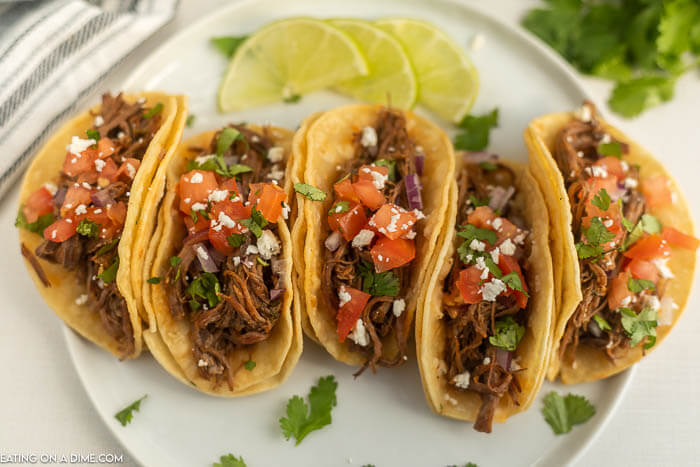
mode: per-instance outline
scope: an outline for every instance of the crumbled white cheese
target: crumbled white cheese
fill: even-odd
[[[489,365],[491,362],[491,361],[490,357],[485,357],[483,360],[483,364],[485,365]]]
[[[486,265],[484,257],[480,256],[476,258],[476,265],[477,269],[481,270],[481,272],[480,279],[484,280],[488,277],[489,273],[489,269]]]
[[[654,311],[658,311],[659,310],[661,306],[660,301],[656,295],[650,294],[652,295],[646,295],[644,299],[643,305],[650,308]]]
[[[393,300],[392,311],[393,313],[397,318],[401,316],[401,315],[405,309],[405,300],[403,299]]]
[[[468,371],[464,371],[464,372],[457,375],[453,378],[453,382],[458,388],[467,389],[469,385],[470,381],[470,372]]]
[[[369,245],[371,242],[375,234],[372,230],[362,229],[357,234],[352,241],[352,246],[357,248],[361,248]]]
[[[611,142],[612,140],[610,135],[606,133],[606,135],[605,133],[601,139],[601,143],[606,144]]]
[[[102,172],[103,168],[105,167],[106,163],[104,160],[100,159],[96,159],[94,162],[97,172]]]
[[[491,257],[494,263],[497,264],[499,263],[499,259],[500,251],[499,247],[497,247],[490,251],[490,253]]]
[[[222,211],[220,211],[217,220],[220,225],[229,228],[233,228],[236,226],[236,222],[232,219],[226,214]],[[220,230],[220,227],[219,229],[216,230]]]
[[[500,231],[502,227],[502,218],[498,217],[492,221],[492,226],[496,231]]]
[[[192,204],[192,206],[191,207],[193,211],[206,211],[208,207],[208,205],[204,203],[199,202]]]
[[[415,209],[411,212],[413,212],[417,219],[418,220],[424,219],[425,217],[424,213],[421,211],[417,209]]]
[[[604,222],[603,220],[603,224],[606,228],[610,228],[613,224],[613,220],[608,218]]]
[[[590,107],[586,105],[583,105],[576,113],[576,115],[581,121],[586,122],[590,122],[592,117],[592,113]]]
[[[81,157],[81,153],[91,146],[96,144],[96,140],[92,139],[82,139],[74,135],[70,144],[66,148],[69,152],[77,156],[77,157]],[[75,161],[75,159],[72,160]]]
[[[629,169],[629,164],[625,161],[621,161],[620,163],[622,168],[624,172],[627,172]]]
[[[287,220],[289,217],[289,216],[291,209],[285,202],[282,202],[282,215],[283,219]]]
[[[631,296],[626,296],[626,297],[622,299],[620,303],[621,307],[626,307],[630,304],[632,300],[632,296],[630,295]]]
[[[75,301],[76,305],[81,306],[87,303],[88,297],[88,295],[86,294],[82,294],[78,296]]]
[[[474,250],[482,252],[485,250],[485,243],[476,239],[473,239],[468,247]]]
[[[420,154],[424,153],[424,149],[421,145],[417,145],[415,148],[415,152],[419,154]]]
[[[79,204],[75,209],[75,214],[77,215],[86,214],[87,212],[87,207],[83,204]]]
[[[125,137],[125,133],[123,131],[119,131],[121,132],[118,132],[117,137],[119,139],[123,139]]]
[[[584,171],[590,175],[594,176],[592,177],[604,178],[608,177],[608,173],[606,168],[602,166],[594,165],[593,166],[587,167]]]
[[[637,187],[638,185],[638,181],[632,177],[628,177],[624,179],[624,187],[628,189],[633,189]]]
[[[281,162],[283,159],[284,154],[284,150],[282,147],[278,146],[274,146],[269,149],[267,155],[268,160],[274,163]]]
[[[376,130],[372,126],[367,126],[362,129],[361,144],[364,147],[369,147],[376,146],[378,141]]]
[[[48,182],[46,183],[44,183],[43,187],[53,196],[55,195],[57,191],[57,187],[55,184]]]
[[[253,245],[249,245],[246,250],[246,255],[257,254],[259,253],[259,251],[257,247]]]
[[[234,256],[236,257],[233,257],[234,266],[238,266],[239,265],[241,261],[239,256]]]
[[[195,247],[196,252],[201,259],[202,257],[202,260],[206,260],[209,259],[209,254],[206,248],[199,244]]]
[[[476,33],[478,34],[475,34],[470,43],[470,49],[474,52],[476,52],[480,50],[484,45],[486,40],[484,35],[480,33]]]
[[[226,200],[229,195],[229,194],[228,190],[222,190],[214,189],[208,196],[208,200],[211,202],[218,202]]]
[[[372,170],[368,169],[364,169],[364,170],[369,171],[373,179],[373,185],[379,190],[383,189],[385,185],[385,183],[388,179],[388,175],[385,175],[377,171]]]
[[[503,254],[507,256],[511,256],[515,254],[516,249],[516,245],[512,242],[510,238],[508,238],[499,245],[500,250],[501,254]]]
[[[274,233],[269,230],[264,230],[261,236],[257,240],[257,247],[261,257],[267,260],[280,253],[281,249],[280,244],[277,238]]]
[[[668,266],[668,258],[658,258],[651,261],[656,267],[662,277],[666,279],[673,278],[674,274],[673,273]]]
[[[416,232],[414,231],[410,231],[402,236],[401,238],[408,239],[414,239],[416,236]]]
[[[363,347],[369,345],[370,341],[369,335],[363,323],[362,319],[358,319],[353,330],[348,336],[357,344]]]
[[[127,162],[126,165],[127,172],[129,177],[133,179],[136,173],[136,170],[133,165],[129,162]],[[195,178],[193,177],[192,177],[193,179]]]
[[[199,359],[198,363],[198,367],[204,367],[208,366],[208,362],[202,359]]]
[[[482,297],[485,301],[495,301],[498,296],[506,289],[504,282],[497,278],[493,278],[492,280],[484,284],[481,289]]]
[[[93,124],[97,127],[101,126],[104,124],[104,120],[102,116],[101,115],[97,115],[94,119]]]
[[[268,178],[275,180],[281,180],[284,176],[284,171],[280,170],[278,166],[274,165],[268,175]]]
[[[340,301],[339,303],[339,307],[342,307],[352,299],[351,295],[347,292],[344,285],[341,285],[340,290],[339,288],[338,296]]]
[[[201,173],[197,172],[198,173],[193,174],[191,178],[190,179],[190,183],[194,184],[198,184],[203,182],[203,176]]]
[[[514,242],[518,245],[522,245],[527,235],[527,232],[523,232],[514,237]]]

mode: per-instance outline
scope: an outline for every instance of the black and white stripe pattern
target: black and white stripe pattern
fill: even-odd
[[[55,128],[77,110],[74,105],[84,96],[92,91],[116,65],[149,36],[173,18],[178,0],[50,0],[39,2],[16,2],[1,6],[0,23],[0,197],[22,172],[35,152]]]

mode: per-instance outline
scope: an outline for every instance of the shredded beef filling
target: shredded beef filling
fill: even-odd
[[[64,242],[45,241],[37,247],[35,252],[38,257],[57,264],[77,273],[78,281],[86,284],[91,311],[99,314],[103,327],[117,342],[121,354],[125,357],[134,352],[134,340],[132,326],[126,303],[113,280],[107,284],[98,276],[117,261],[117,247],[121,232],[116,237],[108,239],[94,238],[76,234]],[[101,116],[103,123],[92,128],[99,132],[101,137],[109,137],[116,151],[110,157],[118,167],[127,157],[141,160],[148,146],[161,124],[161,118],[158,114],[147,118],[143,116],[147,110],[140,102],[130,104],[123,100],[122,95],[113,96],[108,93],[102,96]],[[104,183],[99,177],[96,184],[115,201],[122,201],[128,204],[128,192],[130,185],[120,181]],[[70,177],[62,172],[57,186],[58,190],[54,200],[56,206],[54,212],[55,219],[60,217],[60,207],[63,201],[59,195],[78,182],[79,177]]]
[[[404,179],[409,174],[416,174],[416,145],[408,136],[405,118],[400,112],[384,109],[379,115],[375,128],[377,135],[377,145],[366,147],[361,144],[361,134],[356,134],[354,140],[356,157],[352,158],[341,170],[340,174],[354,176],[362,165],[371,164],[380,159],[390,160],[396,162],[397,182],[386,181],[383,193],[388,203],[392,203],[407,209],[409,207]],[[406,296],[409,284],[411,264],[390,270],[399,278],[400,288],[397,297],[372,297],[364,309],[361,319],[371,339],[371,345],[361,346],[349,340],[352,349],[365,355],[367,360],[356,376],[360,374],[369,366],[374,373],[377,365],[391,367],[403,364],[407,350],[408,331],[406,327],[407,312],[397,318],[392,312],[392,304],[394,300]],[[359,271],[359,266],[362,260],[372,263],[371,255],[367,249],[359,250],[341,237],[340,246],[332,252],[324,248],[324,265],[321,288],[326,301],[335,316],[339,307],[338,292],[343,285],[362,290],[362,283]],[[398,351],[394,358],[387,358],[383,350],[382,339],[388,336],[394,329]]]
[[[285,286],[280,277],[284,268],[283,259],[272,259],[268,265],[261,264],[255,255],[248,255],[247,248],[256,243],[256,237],[248,231],[245,241],[232,256],[225,257],[212,248],[207,249],[213,255],[219,269],[215,274],[221,288],[218,304],[214,307],[198,306],[194,310],[190,304],[193,298],[186,290],[192,282],[204,272],[194,249],[195,244],[210,245],[205,237],[199,239],[196,233],[185,239],[183,246],[176,256],[180,258],[180,264],[168,271],[166,278],[167,291],[171,314],[176,320],[187,319],[191,323],[192,351],[201,377],[214,381],[216,386],[225,381],[230,389],[234,389],[234,375],[237,368],[231,367],[230,356],[234,351],[267,340],[270,336],[281,315],[283,290]],[[279,168],[271,163],[265,156],[273,144],[266,127],[261,135],[242,125],[229,125],[243,134],[244,138],[236,141],[223,155],[229,162],[248,165],[253,171],[242,174],[237,184],[242,200],[248,197],[249,183],[268,182]],[[191,148],[202,155],[216,153],[217,132],[208,148]],[[279,237],[277,224],[269,224],[265,228]],[[278,178],[278,183],[283,186],[284,180]]]
[[[620,312],[608,308],[607,294],[610,280],[620,272],[624,257],[617,248],[603,253],[602,258],[579,259],[582,300],[568,322],[560,344],[559,355],[564,361],[573,362],[577,347],[582,344],[600,348],[612,362],[629,348],[629,339],[622,325]],[[582,220],[586,215],[587,200],[592,196],[586,182],[592,176],[586,170],[600,158],[598,148],[606,137],[606,132],[596,118],[596,110],[592,103],[587,102],[583,105],[589,108],[591,117],[589,121],[574,119],[561,130],[556,139],[554,156],[560,170],[564,177],[573,215],[572,230],[576,242],[582,238]],[[623,216],[634,226],[647,210],[643,194],[635,189],[628,189],[624,199]],[[602,331],[592,318],[598,313],[610,324],[612,330]],[[631,165],[626,177],[639,183],[639,168]],[[623,236],[618,243],[623,244],[628,233],[623,228]],[[628,152],[628,146],[620,142],[623,154]]]
[[[515,404],[519,404],[520,385],[517,378],[517,371],[511,367],[511,353],[506,359],[498,354],[506,355],[505,351],[489,344],[489,337],[495,335],[495,320],[509,315],[522,325],[527,322],[528,310],[520,308],[513,295],[507,296],[499,295],[494,302],[488,301],[466,305],[455,283],[464,265],[456,248],[463,239],[457,238],[455,242],[455,250],[452,269],[443,282],[443,318],[446,328],[446,343],[444,359],[447,365],[446,380],[454,390],[478,392],[482,401],[474,426],[477,431],[490,433],[495,410],[502,397],[507,394]],[[467,224],[468,213],[473,209],[469,199],[487,200],[495,187],[512,187],[516,177],[509,168],[499,164],[495,170],[485,170],[476,165],[468,164],[458,176],[458,203],[457,226]],[[518,248],[515,256],[525,272],[528,268],[529,246],[527,241],[524,248]],[[522,228],[522,220],[507,204],[501,211],[501,216],[507,218],[514,224]],[[466,372],[470,375],[468,387],[457,383],[455,377]]]

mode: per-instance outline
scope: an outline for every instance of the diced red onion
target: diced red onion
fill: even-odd
[[[273,273],[279,275],[283,275],[285,271],[287,263],[285,259],[272,259],[271,262],[271,268]]]
[[[421,176],[423,175],[425,160],[425,155],[421,154],[415,156],[415,164],[418,175]]]
[[[338,249],[341,243],[341,236],[339,232],[334,232],[326,238],[325,242],[325,246],[329,251],[333,252]]]
[[[203,242],[208,240],[208,228],[191,234],[184,240],[183,245],[194,243]]]
[[[284,289],[272,289],[270,292],[270,300],[276,300],[276,299],[281,297],[284,292]]]
[[[500,186],[495,186],[490,192],[490,198],[488,206],[490,208],[494,211],[501,211],[504,209],[508,202],[515,192],[514,186],[510,186],[506,189]]]
[[[589,321],[588,326],[588,330],[597,338],[601,337],[602,335],[602,331],[596,321],[592,319],[592,320]]]
[[[422,210],[423,206],[421,194],[421,185],[417,174],[407,174],[404,180],[406,188],[406,192],[408,200],[409,210],[417,209],[418,210]]]
[[[91,199],[94,205],[98,207],[104,207],[110,204],[114,204],[116,202],[111,195],[109,190],[99,190],[91,194]]]
[[[499,347],[496,350],[496,360],[501,367],[509,372],[511,363],[513,356],[513,352]]]
[[[484,151],[476,152],[462,151],[458,151],[457,154],[458,157],[462,157],[465,161],[469,163],[476,164],[483,162],[496,162],[498,159],[498,155],[494,154]]]
[[[214,261],[218,268],[225,260],[226,256],[216,249],[212,247],[213,248],[208,248],[208,252]]]
[[[58,188],[53,198],[54,205],[59,208],[62,206],[65,200],[67,189],[65,186],[60,186],[62,187]]]
[[[202,243],[197,243],[193,245],[193,248],[201,265],[203,270],[210,273],[215,272],[219,270],[211,255],[206,246]]]

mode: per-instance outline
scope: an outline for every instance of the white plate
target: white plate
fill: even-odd
[[[98,413],[135,459],[148,466],[186,466],[209,465],[228,452],[243,456],[250,467],[275,465],[302,466],[330,466],[374,464],[378,466],[427,466],[475,462],[480,465],[559,465],[571,462],[589,445],[611,416],[633,376],[630,371],[601,382],[570,388],[547,383],[529,411],[495,427],[491,436],[473,432],[471,425],[433,415],[425,402],[414,357],[400,369],[380,369],[376,376],[368,372],[356,380],[351,377],[354,369],[333,361],[323,350],[307,340],[302,360],[288,382],[276,390],[243,399],[226,400],[205,396],[175,381],[149,357],[123,364],[66,330],[66,338],[75,366]],[[524,160],[527,154],[520,134],[530,120],[539,114],[577,107],[585,95],[579,83],[557,57],[521,32],[508,27],[468,6],[445,0],[436,2],[355,0],[277,2],[271,0],[239,3],[212,15],[182,31],[144,61],[125,84],[125,89],[158,89],[190,96],[190,110],[198,118],[190,134],[232,121],[270,122],[294,129],[305,115],[349,101],[327,91],[304,97],[300,103],[275,105],[223,116],[215,111],[215,95],[226,61],[207,42],[211,36],[245,34],[276,18],[297,16],[378,18],[388,16],[409,16],[433,21],[465,47],[476,32],[486,36],[485,47],[470,54],[480,73],[481,89],[474,112],[480,113],[497,106],[500,110],[500,127],[492,133],[491,149],[505,156]],[[335,374],[339,384],[332,425],[309,435],[299,447],[283,438],[278,425],[288,398],[294,394],[304,395],[320,376]],[[553,389],[586,395],[598,409],[594,418],[565,436],[554,436],[540,414],[542,395]],[[112,415],[145,393],[149,394],[130,426],[123,428]]]

